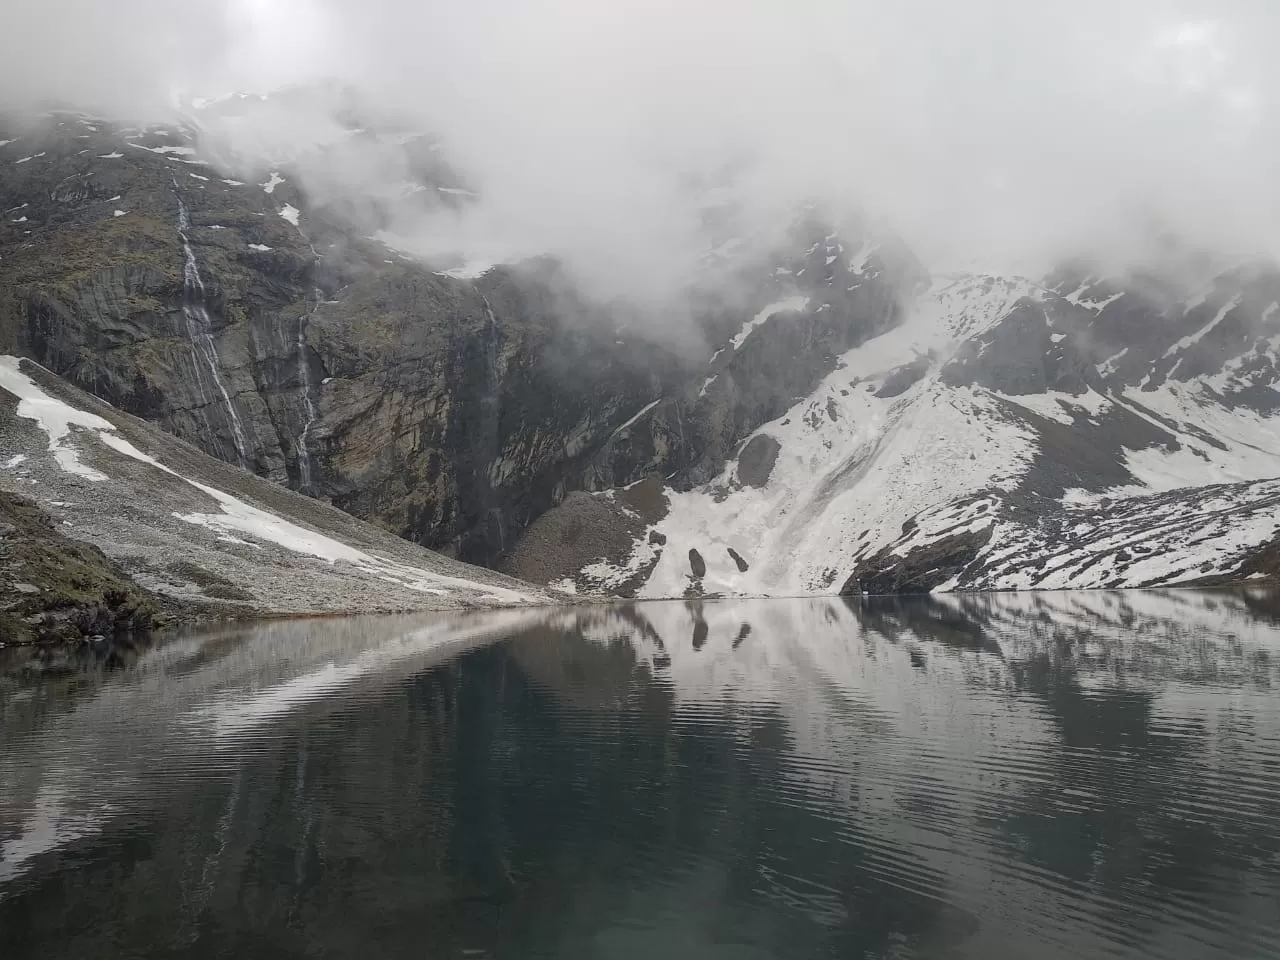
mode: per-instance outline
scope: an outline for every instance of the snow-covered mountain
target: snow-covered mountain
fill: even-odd
[[[938,277],[906,307],[903,323],[846,352],[816,389],[750,435],[717,477],[687,490],[663,489],[663,506],[635,529],[631,549],[613,558],[596,558],[565,575],[562,586],[593,595],[623,589],[642,597],[946,590],[1129,587],[1179,583],[1219,583],[1272,575],[1280,516],[1280,398],[1276,361],[1280,334],[1280,272],[1250,267],[1223,273],[1189,294],[1171,295],[1169,284],[1064,276],[1042,283],[986,276]],[[754,319],[737,336],[757,336]]]
[[[1049,277],[932,276],[897,241],[806,211],[785,240],[765,251],[737,232],[732,209],[718,206],[687,335],[679,343],[650,335],[624,307],[588,300],[550,259],[496,265],[424,263],[391,246],[397,218],[408,210],[470,203],[470,189],[429,137],[379,125],[354,108],[297,138],[258,143],[236,124],[274,102],[240,98],[207,105],[168,129],[134,130],[72,113],[0,137],[0,352],[31,358],[75,385],[225,461],[449,555],[580,595],[648,597],[1125,586],[1228,582],[1273,576],[1278,568],[1280,269],[1268,264],[1215,270],[1177,255],[1144,275],[1066,268]],[[340,148],[374,161],[383,189],[353,212],[345,186],[299,155]],[[265,159],[260,177],[236,176],[252,146]]]

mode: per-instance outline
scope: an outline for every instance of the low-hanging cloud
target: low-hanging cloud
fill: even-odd
[[[135,115],[160,115],[178,90],[206,94],[334,79],[406,124],[430,131],[481,198],[468,212],[410,218],[395,227],[426,252],[455,241],[496,258],[556,253],[598,291],[658,302],[690,283],[708,243],[703,206],[715,191],[733,201],[739,233],[764,243],[805,203],[816,201],[837,214],[858,212],[898,233],[934,268],[1043,269],[1057,257],[1084,254],[1121,263],[1147,257],[1153,235],[1172,236],[1230,257],[1275,254],[1280,228],[1278,76],[1267,41],[1280,29],[1280,11],[1271,0],[1042,0],[746,0],[205,0],[199,3],[152,0],[19,0],[0,9],[0,33],[15,41],[0,68],[0,103],[11,107],[53,97]],[[364,158],[319,177],[328,191],[372,189],[387,182],[386,165]]]

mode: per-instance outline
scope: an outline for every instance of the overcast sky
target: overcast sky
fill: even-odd
[[[711,175],[732,161],[740,172],[738,197],[748,203],[747,229],[766,231],[776,215],[810,197],[868,212],[901,233],[934,266],[1034,267],[1078,250],[1131,259],[1142,255],[1153,224],[1228,254],[1280,251],[1280,126],[1274,41],[1280,34],[1280,3],[1270,0],[501,0],[8,0],[0,6],[0,34],[9,39],[0,66],[0,95],[10,107],[50,97],[159,116],[178,90],[205,95],[336,77],[441,134],[450,153],[485,192],[484,225],[515,237],[521,249],[545,248],[576,259],[586,272],[675,282],[689,241],[688,174]]]

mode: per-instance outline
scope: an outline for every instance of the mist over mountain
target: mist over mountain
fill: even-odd
[[[641,305],[655,325],[687,323],[686,292],[705,279],[703,257],[730,240],[757,250],[773,248],[808,204],[835,220],[857,216],[901,237],[929,268],[1042,274],[1066,257],[1090,257],[1113,271],[1159,260],[1169,235],[1226,263],[1273,254],[1280,203],[1274,175],[1280,141],[1276,68],[1262,38],[1275,35],[1280,14],[1267,2],[1020,3],[984,0],[959,5],[923,0],[888,5],[808,0],[782,5],[567,0],[444,2],[301,0],[99,4],[59,0],[6,6],[0,29],[24,42],[0,69],[0,101],[12,112],[55,101],[131,121],[172,121],[178,109],[232,92],[273,95],[240,117],[203,116],[204,141],[259,172],[291,160],[304,187],[423,257],[461,251],[464,260],[506,262],[547,254],[561,258],[587,292]],[[387,126],[426,134],[466,184],[468,203],[400,208],[387,218],[387,192],[416,161],[393,147],[345,137],[358,112]],[[708,208],[733,211],[731,232],[708,230]]]

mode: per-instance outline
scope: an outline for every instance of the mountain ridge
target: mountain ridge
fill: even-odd
[[[191,131],[120,129],[68,114],[43,134],[12,137],[0,150],[0,283],[0,349],[23,355],[222,459],[323,500],[424,546],[583,596],[697,596],[1224,583],[1275,576],[1272,479],[1279,477],[1280,270],[1268,264],[1114,278],[1073,265],[1039,280],[981,274],[932,277],[899,243],[839,231],[812,212],[796,220],[787,248],[733,262],[737,300],[705,303],[693,320],[707,353],[647,337],[623,311],[584,299],[553,260],[436,271],[352,230],[336,208],[314,200],[287,166],[257,184],[235,179],[200,156]],[[408,195],[454,204],[469,201],[443,156]],[[719,237],[714,270],[742,239]]]

